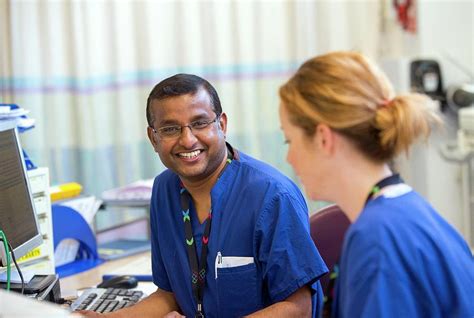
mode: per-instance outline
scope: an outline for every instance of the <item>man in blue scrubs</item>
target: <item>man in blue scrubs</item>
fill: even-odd
[[[310,237],[307,209],[304,199],[296,185],[275,169],[233,148],[226,142],[227,116],[223,113],[216,90],[205,80],[194,75],[178,74],[161,82],[151,91],[147,104],[148,137],[164,165],[168,168],[155,179],[151,204],[152,254],[153,280],[159,289],[137,305],[111,314],[115,316],[198,317],[240,317],[246,315],[257,317],[319,317],[323,297],[318,279],[328,271]]]

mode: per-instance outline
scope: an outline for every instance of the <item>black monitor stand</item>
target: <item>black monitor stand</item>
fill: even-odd
[[[29,282],[25,284],[24,289],[24,294],[28,296],[35,297],[41,300],[46,300],[50,301],[55,302],[60,299],[60,289],[59,280],[57,275],[35,275]],[[9,288],[13,291],[20,293],[22,288],[22,283],[11,283]],[[7,284],[3,282],[0,285],[0,289],[6,289]]]

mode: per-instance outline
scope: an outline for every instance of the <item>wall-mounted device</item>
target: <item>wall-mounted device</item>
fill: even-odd
[[[446,100],[443,85],[443,80],[440,66],[437,61],[429,59],[391,58],[381,60],[380,63],[383,70],[392,83],[397,94],[401,94],[411,92],[419,92],[427,95],[437,102],[439,105],[440,110],[444,110],[446,106]]]
[[[450,109],[457,113],[461,108],[469,107],[474,105],[474,84],[463,84],[461,85],[451,86],[447,89],[446,96],[447,105],[451,108]]]
[[[410,66],[410,82],[411,90],[415,92],[423,93],[429,96],[433,99],[439,101],[441,105],[441,110],[444,110],[445,106],[445,94],[443,88],[443,83],[440,66],[437,61],[433,60],[423,59],[411,61]]]

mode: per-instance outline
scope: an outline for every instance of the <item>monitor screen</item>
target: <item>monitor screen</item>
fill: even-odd
[[[38,227],[33,198],[31,193],[26,171],[23,155],[18,136],[15,123],[9,122],[0,122],[0,228],[5,234],[14,251],[15,257],[19,258],[42,243],[42,238]]]

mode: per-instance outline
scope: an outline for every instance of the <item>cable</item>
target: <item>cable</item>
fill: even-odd
[[[13,249],[10,244],[9,242],[8,244],[9,248],[10,248],[13,261],[18,272],[20,277],[22,286],[21,289],[21,294],[24,294],[24,290],[25,284],[23,276],[19,266],[18,266],[14,253]]]
[[[6,255],[7,269],[7,291],[10,291],[10,284],[11,276],[10,278],[11,272],[11,265],[9,249],[9,245],[6,237],[3,231],[1,229],[0,231],[0,238],[3,242],[4,247]]]
[[[11,277],[10,279],[11,271],[11,266],[9,253],[8,242],[6,237],[3,231],[1,229],[0,231],[0,240],[2,240],[4,247],[6,257],[7,267],[7,291],[10,291],[10,283]]]
[[[464,65],[463,65],[455,58],[449,53],[446,51],[444,52],[443,53],[444,57],[448,60],[455,66],[456,66],[458,70],[462,72],[469,77],[471,81],[474,81],[474,73],[473,73]]]

